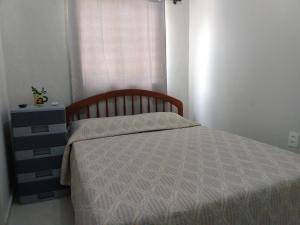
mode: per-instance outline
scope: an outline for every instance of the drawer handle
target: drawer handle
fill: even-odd
[[[31,127],[31,131],[32,133],[36,133],[49,132],[49,126],[47,125],[39,125],[37,126],[33,126]]]
[[[40,171],[35,173],[36,178],[47,177],[48,176],[52,176],[53,174],[52,175],[52,170],[48,170],[44,171]]]
[[[34,149],[33,152],[34,156],[47,155],[51,153],[51,149],[49,148],[41,148],[37,149]]]
[[[54,192],[45,192],[47,193],[42,193],[38,194],[38,198],[39,200],[51,198],[54,198],[55,196]]]

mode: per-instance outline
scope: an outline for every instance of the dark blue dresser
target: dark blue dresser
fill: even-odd
[[[53,106],[49,104],[44,106],[28,106],[25,108],[18,108],[11,111],[12,129],[12,135],[15,163],[16,191],[16,197],[20,203],[28,203],[51,199],[67,195],[69,194],[69,188],[59,185],[60,170],[64,149],[67,139],[67,134],[65,114],[65,107],[62,105]]]

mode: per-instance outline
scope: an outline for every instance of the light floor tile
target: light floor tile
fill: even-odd
[[[23,205],[15,203],[12,207],[8,225],[74,225],[74,215],[72,206],[71,201],[69,197],[62,198],[43,202],[28,204]]]

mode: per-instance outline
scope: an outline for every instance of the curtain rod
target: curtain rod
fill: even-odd
[[[174,5],[175,4],[179,1],[182,1],[180,0],[173,0]]]
[[[147,1],[156,2],[161,2],[165,0],[149,0]],[[182,0],[170,0],[173,1],[174,5],[175,4],[180,1]]]

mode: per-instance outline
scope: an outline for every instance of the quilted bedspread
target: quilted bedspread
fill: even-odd
[[[69,142],[64,155],[61,182],[65,184],[71,184],[72,200],[75,213],[75,219],[76,225],[300,225],[300,155],[249,139],[221,131],[200,126],[173,113],[153,113],[134,116],[99,119],[92,119],[80,122]]]

